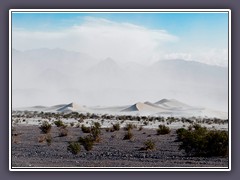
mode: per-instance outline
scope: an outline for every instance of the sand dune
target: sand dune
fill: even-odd
[[[159,109],[161,108],[157,105],[148,101],[144,102],[144,104],[154,107]]]
[[[90,111],[86,108],[82,106],[75,103],[71,103],[58,109],[56,110],[59,112],[69,112],[73,111],[82,112],[86,112]]]
[[[61,112],[65,113],[72,112],[94,113],[99,114],[132,115],[138,115],[157,116],[161,116],[168,117],[166,116],[179,117],[207,117],[214,118],[214,117],[227,120],[228,116],[227,112],[223,112],[202,107],[197,107],[191,106],[177,100],[173,99],[163,99],[155,103],[152,103],[148,101],[144,102],[145,103],[140,102],[127,106],[119,106],[103,107],[99,106],[95,107],[85,107],[81,105],[75,103],[65,104],[56,105],[48,107],[42,106],[37,106],[22,108],[16,108],[12,110],[27,111],[25,110],[32,111],[55,112]]]
[[[152,103],[148,101],[144,102],[145,103],[139,102],[123,110],[124,111],[141,111],[164,112],[166,113],[170,111],[181,110],[192,108],[192,107],[186,104],[181,102],[174,99],[162,99],[162,100],[155,102],[157,103]]]
[[[181,102],[174,99],[163,99],[159,101],[154,103],[154,104],[158,105],[158,106],[163,108],[172,109],[172,110],[175,109],[179,110],[184,109],[188,109],[192,107],[186,104]]]
[[[125,112],[124,111],[126,112],[131,111],[148,112],[161,112],[166,110],[161,108],[162,107],[157,107],[156,105],[152,104],[149,102],[144,103],[140,102],[139,102],[121,111]]]

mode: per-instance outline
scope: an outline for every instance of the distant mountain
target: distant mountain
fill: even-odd
[[[95,61],[95,59],[87,54],[73,51],[68,51],[63,49],[57,48],[53,49],[45,48],[41,48],[39,49],[35,49],[24,51],[19,51],[15,49],[12,50],[13,57],[13,61],[17,61],[21,60],[28,61],[41,61],[46,62],[51,64],[52,62],[59,63],[67,63],[75,61],[75,62],[80,61],[85,64],[91,64],[92,61]]]
[[[90,75],[105,76],[111,75],[112,76],[116,76],[121,75],[119,74],[123,72],[123,70],[121,68],[112,58],[109,57],[92,66],[88,71]]]
[[[226,85],[228,78],[228,71],[227,67],[223,67],[210,65],[198,62],[192,61],[188,61],[179,59],[176,59],[172,60],[162,60],[157,62],[153,64],[150,68],[151,73],[164,75],[177,81],[180,80],[180,81],[191,82],[192,80],[198,83],[210,83],[208,84],[215,83],[213,84],[220,83],[224,83],[224,85]]]
[[[29,89],[29,92],[33,89],[38,89],[40,92],[24,93],[15,93],[13,101],[16,105],[28,102],[24,105],[33,104],[38,104],[43,101],[42,96],[46,98],[50,104],[61,102],[66,102],[74,100],[78,100],[89,105],[99,104],[106,105],[130,104],[139,100],[147,99],[152,101],[159,97],[171,97],[177,99],[185,100],[189,104],[194,104],[227,111],[228,101],[228,68],[224,67],[214,66],[201,63],[183,60],[161,60],[149,66],[131,62],[124,64],[117,60],[111,58],[111,57],[101,60],[96,59],[87,54],[59,49],[50,49],[45,48],[26,51],[19,51],[13,48],[12,71],[12,75],[13,89]],[[146,106],[166,108],[174,103],[172,102],[167,102],[162,104],[156,103],[144,103]],[[175,109],[183,108],[182,104],[175,103]],[[28,98],[28,94],[33,94],[32,96]]]
[[[128,80],[126,81],[126,75],[125,71],[121,68],[117,62],[111,58],[107,58],[103,60],[94,65],[87,69],[86,70],[84,74],[85,80],[85,81],[91,89],[95,88],[99,89],[106,88],[117,88],[121,86],[124,86],[124,83],[129,81]]]

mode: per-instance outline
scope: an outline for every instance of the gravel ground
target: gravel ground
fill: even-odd
[[[91,151],[86,151],[81,145],[81,151],[78,155],[74,155],[67,151],[68,141],[77,141],[78,137],[88,135],[82,132],[81,128],[71,127],[67,127],[68,131],[68,135],[64,137],[59,137],[59,128],[53,126],[50,133],[53,139],[51,144],[49,147],[46,142],[39,142],[39,138],[43,135],[38,127],[33,125],[25,126],[21,125],[17,125],[13,131],[11,157],[12,155],[12,168],[17,167],[161,167],[228,167],[228,158],[224,158],[216,157],[212,158],[194,157],[188,157],[183,151],[178,151],[179,142],[176,142],[176,133],[173,129],[169,135],[156,135],[156,130],[146,129],[139,131],[135,129],[132,130],[134,136],[132,140],[122,140],[126,131],[122,130],[113,132],[106,132],[104,128],[101,131],[101,141],[95,144]],[[144,142],[149,139],[153,140],[156,144],[156,149],[152,151],[140,150],[144,145]]]

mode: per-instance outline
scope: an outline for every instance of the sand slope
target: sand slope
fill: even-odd
[[[74,103],[67,104],[63,104],[47,107],[43,106],[39,106],[20,108],[16,108],[12,110],[25,111],[34,111],[53,112],[57,112],[55,113],[61,112],[65,113],[72,112],[92,113],[101,114],[127,115],[137,115],[158,116],[162,116],[167,117],[165,116],[180,117],[204,117],[226,119],[228,118],[228,113],[210,109],[202,107],[197,107],[191,106],[177,100],[173,99],[163,99],[154,103],[148,101],[144,102],[138,102],[132,105],[124,106],[100,107],[102,106],[94,107],[87,107]]]
[[[192,107],[186,104],[181,102],[174,99],[163,99],[161,100],[154,103],[155,104],[159,106],[159,107],[163,107],[169,109],[175,109],[179,110],[184,109],[188,109]]]
[[[86,112],[90,111],[86,108],[82,106],[75,103],[71,103],[69,104],[64,106],[56,110],[59,112],[70,112],[74,111],[81,112]]]
[[[161,112],[166,110],[161,108],[149,102],[141,103],[143,102],[139,102],[127,108],[122,110],[122,112],[136,111],[143,112]]]

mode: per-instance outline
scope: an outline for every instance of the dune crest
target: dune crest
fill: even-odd
[[[138,102],[132,105],[126,106],[122,106],[100,107],[102,106],[96,107],[86,107],[73,102],[69,104],[63,104],[51,106],[50,107],[40,106],[22,108],[18,108],[14,109],[22,111],[26,110],[31,111],[57,112],[61,112],[65,113],[74,112],[95,113],[104,114],[110,114],[119,115],[117,114],[126,115],[139,115],[154,116],[158,116],[189,117],[209,117],[214,118],[212,117],[223,119],[228,119],[228,113],[226,112],[219,111],[202,107],[197,107],[188,105],[184,103],[174,99],[162,99],[154,103],[148,101],[144,102]]]
[[[82,112],[87,112],[88,110],[88,109],[82,106],[72,102],[72,103],[69,104],[58,109],[56,110],[60,112],[77,111]]]
[[[182,109],[188,109],[192,107],[188,105],[175,99],[161,99],[161,100],[154,103],[155,104],[161,107],[169,108],[173,109],[172,108],[181,110]]]
[[[124,112],[129,111],[127,112],[132,111],[147,112],[160,112],[165,110],[160,107],[157,107],[157,106],[149,102],[141,103],[143,102],[139,102],[121,111],[126,111]]]

